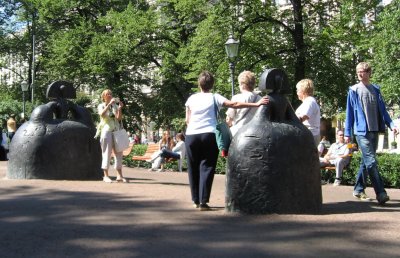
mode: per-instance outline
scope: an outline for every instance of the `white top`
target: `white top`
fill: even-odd
[[[180,154],[181,159],[184,159],[186,155],[186,150],[184,141],[180,141],[173,147],[172,151],[177,153]]]
[[[310,96],[307,96],[303,101],[301,105],[297,108],[296,112],[295,112],[297,116],[302,116],[306,115],[310,118],[302,122],[312,133],[315,136],[320,134],[320,109],[314,97]]]
[[[250,122],[257,110],[257,108],[253,108],[249,107],[251,108],[243,108],[239,109],[229,108],[225,114],[233,120],[231,129],[232,135],[235,135],[239,128],[240,128],[244,125]],[[244,93],[237,94],[232,97],[232,101],[236,102],[255,103],[261,99],[261,97],[255,93],[253,92],[242,92]]]
[[[189,135],[205,133],[214,133],[216,126],[216,119],[215,115],[213,95],[215,96],[215,100],[218,108],[222,107],[223,103],[228,100],[226,98],[218,94],[206,93],[201,92],[191,95],[186,102],[185,105],[190,111],[190,118],[189,122],[187,126],[186,135]]]

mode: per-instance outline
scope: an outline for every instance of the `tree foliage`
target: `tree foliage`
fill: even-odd
[[[306,77],[315,80],[316,96],[321,105],[322,113],[327,117],[344,110],[347,87],[355,82],[355,66],[360,61],[368,60],[374,64],[374,79],[381,84],[384,95],[391,100],[399,97],[399,91],[396,86],[399,81],[399,0],[395,0],[381,12],[377,9],[379,1],[330,0],[326,1],[294,0],[287,6],[277,6],[273,0],[252,0],[241,1],[233,0],[209,1],[203,0],[159,0],[150,3],[144,0],[5,0],[0,3],[0,54],[4,57],[11,53],[19,56],[29,64],[26,74],[20,76],[32,83],[32,34],[36,36],[35,86],[38,100],[44,102],[45,87],[53,81],[62,79],[72,81],[79,91],[91,90],[95,95],[91,98],[98,101],[100,92],[108,87],[126,103],[125,113],[128,128],[138,130],[149,121],[154,121],[157,127],[176,128],[174,121],[184,118],[184,104],[187,98],[196,88],[197,75],[204,69],[214,73],[217,79],[215,90],[230,98],[231,86],[228,60],[225,53],[224,44],[230,34],[240,41],[240,52],[236,62],[236,74],[244,70],[250,70],[260,75],[265,68],[283,68],[288,74],[293,90],[290,97],[295,107],[298,103],[294,88],[298,80]],[[19,84],[6,87],[11,96],[20,97]],[[380,14],[367,23],[366,16],[376,13]]]
[[[375,29],[371,32],[371,36],[367,43],[373,54],[372,62],[373,64],[373,78],[382,88],[382,92],[390,104],[395,104],[400,105],[400,90],[399,86],[400,80],[400,0],[395,0],[385,8],[382,12],[378,14]]]

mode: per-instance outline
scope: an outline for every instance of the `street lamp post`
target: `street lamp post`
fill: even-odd
[[[28,83],[26,81],[22,81],[21,84],[21,89],[23,93],[23,118],[25,118],[25,92],[27,92],[29,87]]]
[[[234,94],[234,81],[235,81],[234,77],[235,63],[237,55],[238,55],[239,45],[240,42],[235,40],[231,34],[225,44],[225,48],[229,61],[229,66],[231,75],[232,91],[232,98]]]

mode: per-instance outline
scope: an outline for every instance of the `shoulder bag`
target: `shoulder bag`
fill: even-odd
[[[221,149],[222,153],[223,158],[224,157],[228,155],[228,152],[230,144],[232,139],[232,135],[229,127],[227,123],[220,117],[218,107],[215,98],[213,94],[214,107],[216,119],[217,120],[215,132],[217,144],[220,151]]]
[[[129,148],[129,137],[126,131],[123,127],[122,122],[119,122],[118,125],[118,130],[112,132],[113,135],[114,147],[115,152],[122,152],[126,149]]]

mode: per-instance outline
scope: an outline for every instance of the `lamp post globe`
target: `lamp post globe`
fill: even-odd
[[[27,92],[29,88],[29,86],[27,82],[26,81],[22,81],[21,84],[21,89],[23,93],[23,111],[22,113],[24,119],[25,117],[25,92]]]
[[[239,46],[240,42],[234,39],[232,35],[231,34],[225,44],[225,48],[229,62],[229,66],[231,75],[232,91],[232,98],[234,94],[234,74],[236,57],[238,56]]]

